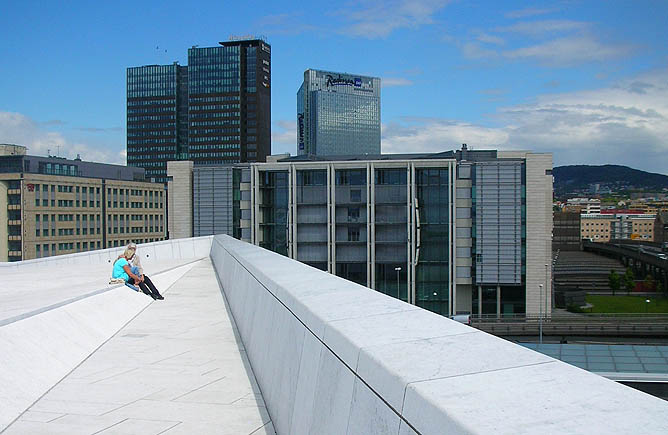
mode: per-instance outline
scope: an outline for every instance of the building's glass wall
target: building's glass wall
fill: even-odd
[[[323,270],[327,270],[328,256],[327,184],[327,170],[298,170],[296,174],[297,232],[297,249],[296,258],[300,261]]]
[[[520,161],[495,161],[493,162],[477,162],[472,173],[473,177],[472,200],[472,230],[474,265],[474,283],[473,296],[477,297],[477,287],[480,287],[482,299],[482,312],[479,311],[477,301],[473,300],[473,314],[495,315],[499,313],[503,315],[520,314],[526,311],[525,295],[526,255],[526,187],[524,164]],[[497,285],[501,287],[498,295]]]
[[[380,79],[376,78],[314,70],[306,70],[304,77],[304,81],[298,93],[297,113],[298,119],[298,154],[331,155],[380,154]]]
[[[366,211],[367,195],[366,169],[346,169],[335,171],[335,199],[336,209],[335,213],[336,219],[335,239],[336,245],[336,275],[358,283],[367,287],[367,215]]]
[[[262,247],[287,256],[287,238],[289,183],[288,185],[289,175],[287,171],[268,171],[264,172],[260,172],[259,185],[259,245]]]
[[[494,283],[519,285],[522,281],[522,170],[522,162],[495,162],[476,165],[474,182],[475,194],[475,224],[476,284]]]
[[[407,244],[408,238],[408,229],[407,225],[409,208],[407,201],[408,168],[393,168],[391,169],[376,169],[374,175],[375,189],[374,193],[375,231],[375,289],[381,292],[401,299],[406,301],[408,284],[407,278],[408,264]]]
[[[524,314],[526,311],[526,294],[524,286],[501,286],[501,298],[500,314],[506,316],[516,314]]]
[[[188,49],[189,109],[189,156],[198,164],[213,164],[241,162],[241,110],[240,87],[241,77],[240,54],[241,46],[221,46],[219,47],[193,48]]]
[[[450,263],[449,254],[449,203],[451,199],[449,195],[449,172],[447,168],[426,168],[416,170],[416,184],[419,220],[419,255],[416,270],[416,305],[437,313],[445,315],[449,314],[449,288],[450,277],[448,272]]]
[[[166,182],[166,161],[177,159],[177,110],[178,64],[171,65],[157,65],[127,68],[127,165],[146,168],[146,178],[153,178],[160,182]]]

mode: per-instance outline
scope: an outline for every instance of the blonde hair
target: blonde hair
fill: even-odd
[[[123,255],[126,259],[130,258],[134,255],[136,251],[136,247],[128,246],[125,250],[123,254]]]

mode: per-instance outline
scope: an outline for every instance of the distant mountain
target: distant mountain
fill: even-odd
[[[573,165],[569,166],[553,167],[554,182],[554,187],[555,193],[560,194],[572,192],[579,190],[586,190],[592,184],[600,184],[613,190],[627,188],[631,187],[639,189],[660,191],[664,188],[668,188],[668,176],[634,169],[625,166],[615,165],[603,165],[599,166],[585,165]]]

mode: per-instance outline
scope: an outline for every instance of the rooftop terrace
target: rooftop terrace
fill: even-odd
[[[7,433],[152,433],[331,434],[544,433],[668,433],[668,403],[573,366],[426,311],[265,250],[224,236],[150,243],[139,248],[146,271],[165,295],[165,301],[154,301],[123,286],[110,287],[106,284],[116,249],[0,265],[3,282],[0,297],[0,399],[0,431]]]

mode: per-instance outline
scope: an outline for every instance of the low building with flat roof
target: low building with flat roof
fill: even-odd
[[[164,185],[145,181],[144,169],[56,157],[29,156],[16,145],[0,145],[0,180],[0,261],[17,261],[119,246],[132,242],[140,243],[164,240],[166,235],[166,197]]]

